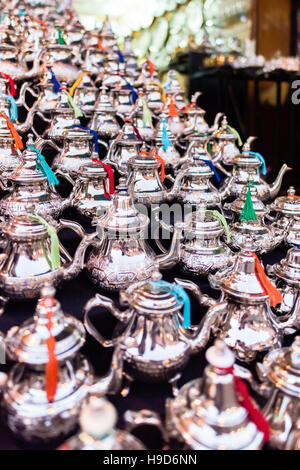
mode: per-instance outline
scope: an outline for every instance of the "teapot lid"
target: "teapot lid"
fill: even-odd
[[[30,214],[22,214],[9,219],[9,221],[3,225],[2,230],[5,235],[10,239],[20,240],[24,239],[26,240],[41,239],[48,236],[47,228],[43,224],[36,220],[30,217]],[[28,212],[32,209],[32,205],[28,205]]]
[[[148,217],[140,213],[135,206],[131,195],[128,189],[125,178],[120,178],[119,183],[113,196],[112,195],[113,202],[105,214],[97,219],[97,225],[107,231],[131,233],[137,232],[139,230],[146,228],[149,222]]]
[[[277,276],[285,280],[289,284],[299,286],[300,284],[300,250],[298,246],[290,249],[289,250],[285,259],[281,260],[280,263],[273,266],[274,272]]]
[[[252,253],[248,251],[242,251],[236,257],[233,266],[226,274],[226,276],[222,275],[222,272],[219,273],[220,279],[220,286],[223,291],[241,301],[256,301],[260,302],[268,299],[268,295],[258,278],[256,270],[256,260]]]
[[[222,120],[220,128],[215,131],[213,135],[214,137],[219,139],[234,140],[236,139],[236,135],[234,134],[233,133],[231,129],[228,125],[227,117],[225,115]]]
[[[279,212],[285,215],[289,215],[293,216],[298,215],[300,216],[300,197],[296,196],[295,192],[295,188],[292,186],[290,187],[289,187],[287,192],[287,196],[284,196],[276,198],[272,205],[272,207],[274,210]]]
[[[238,214],[241,214],[243,210],[247,196],[247,193],[250,187],[251,198],[253,207],[256,215],[261,217],[265,216],[268,212],[268,210],[263,202],[258,198],[258,194],[257,187],[254,185],[249,186],[245,184],[242,190],[241,196],[236,199],[231,203],[226,205],[230,210]]]
[[[206,351],[206,358],[209,364],[205,369],[203,379],[197,379],[187,383],[180,390],[177,397],[170,401],[170,417],[178,431],[190,448],[197,450],[210,449],[220,450],[259,449],[263,442],[263,435],[258,429],[255,423],[250,420],[247,410],[239,403],[235,385],[235,379],[233,373],[234,357],[232,353],[223,341],[216,340],[213,346]]]
[[[107,93],[107,87],[104,86],[106,85],[101,85],[101,90],[97,99],[95,107],[95,112],[100,112],[104,111],[109,112],[114,112],[114,108],[113,108],[111,96]]]
[[[249,168],[257,168],[263,165],[262,161],[256,156],[254,152],[251,152],[251,138],[249,138],[245,143],[243,146],[242,153],[234,157],[233,161],[234,165],[241,166],[246,166]]]
[[[279,389],[288,394],[299,398],[300,394],[300,336],[296,336],[291,346],[278,349],[267,354],[264,359],[263,363],[265,367],[267,378]]]
[[[132,284],[126,291],[125,293],[122,293],[122,298],[126,299],[130,305],[142,313],[153,315],[158,315],[174,313],[181,309],[183,306],[183,301],[179,299],[176,295],[171,292],[172,288],[172,284],[170,284],[170,289],[166,289],[163,284],[159,284],[162,278],[160,271],[154,271],[150,280]]]
[[[138,138],[134,130],[131,118],[126,118],[123,126],[119,135],[116,139],[116,143],[118,144],[125,145],[142,145],[143,142]]]
[[[140,150],[136,156],[132,157],[128,160],[128,164],[133,167],[157,167],[157,168],[161,166],[161,163],[155,157],[152,153],[147,151],[147,148],[145,144],[143,144]]]
[[[201,237],[205,239],[219,237],[224,231],[224,227],[218,217],[213,215],[218,211],[207,210],[205,205],[198,204],[200,205],[197,211],[194,211],[186,216],[183,226],[185,231],[191,234],[196,237]]]
[[[78,173],[79,175],[79,179],[80,177],[93,178],[98,178],[105,177],[106,179],[107,174],[106,170],[104,168],[101,164],[92,161],[92,162],[86,164],[81,166]]]
[[[88,399],[88,403],[83,407],[80,413],[79,421],[82,431],[93,437],[93,438],[98,440],[102,438],[111,432],[115,426],[117,421],[117,413],[115,408],[106,398],[102,397],[94,396],[90,396]]]
[[[10,356],[17,361],[32,365],[40,365],[47,364],[49,357],[48,349],[46,342],[49,336],[48,321],[48,312],[51,308],[52,315],[51,320],[52,324],[51,329],[51,333],[55,340],[55,354],[58,361],[62,361],[72,356],[81,348],[85,341],[85,331],[81,322],[75,318],[69,315],[65,315],[62,311],[60,303],[54,298],[55,294],[55,290],[50,284],[41,289],[41,296],[38,302],[34,316],[25,321],[20,327],[13,327],[7,332],[6,343]]]
[[[296,246],[300,246],[300,216],[295,216],[290,225],[289,224],[289,229],[286,236],[286,239],[285,239],[288,244],[291,244]]]
[[[46,181],[48,179],[43,172],[39,168],[36,164],[36,160],[37,154],[31,148],[26,148],[22,154],[22,161],[21,165],[16,168],[12,173],[9,178],[12,181],[18,183],[30,183]],[[27,145],[35,146],[34,145],[33,135],[29,133],[28,138]]]
[[[82,129],[78,127],[68,127],[63,130],[63,134],[65,139],[68,140],[92,140],[93,138],[92,134],[87,130],[86,129]]]

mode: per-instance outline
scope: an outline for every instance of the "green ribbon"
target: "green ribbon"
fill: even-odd
[[[227,222],[223,215],[216,210],[201,210],[201,208],[198,212],[205,214],[209,214],[214,218],[218,220],[224,228],[226,235],[226,242],[229,243],[231,239],[230,232]]]
[[[242,146],[243,143],[241,138],[240,135],[237,130],[232,127],[228,125],[227,124],[228,129],[235,135],[237,140],[238,140],[238,145],[241,146]]]
[[[28,148],[36,153],[36,168],[42,172],[47,178],[49,186],[50,187],[54,187],[54,186],[59,184],[59,182],[56,176],[47,163],[44,157],[35,146],[31,145],[27,145],[27,149]]]
[[[68,104],[74,111],[75,116],[76,118],[84,116],[82,111],[81,110],[75,103],[73,99],[69,93],[65,90],[62,91],[67,95]]]
[[[142,101],[143,111],[143,123],[146,125],[151,125],[152,123],[152,116],[151,112],[148,107],[145,99],[143,97]]]
[[[51,256],[50,260],[46,253],[46,251],[44,248],[44,253],[48,263],[51,270],[52,271],[54,271],[59,268],[61,264],[60,259],[60,255],[59,242],[57,234],[56,229],[40,216],[35,213],[33,214],[28,214],[31,218],[37,221],[42,224],[46,228],[51,241]]]
[[[64,38],[63,40],[62,33],[60,27],[55,28],[57,29],[58,35],[58,44],[64,45],[66,44]]]
[[[253,206],[251,194],[251,188],[254,184],[250,182],[247,183],[248,187],[245,203],[242,211],[240,216],[240,220],[242,221],[257,220],[257,217]]]

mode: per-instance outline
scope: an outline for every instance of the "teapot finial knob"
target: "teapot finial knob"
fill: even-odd
[[[294,196],[295,194],[295,190],[294,186],[291,186],[289,187],[287,192],[288,196]]]
[[[161,280],[162,278],[162,274],[157,270],[153,271],[153,272],[151,276],[152,281],[157,282]]]
[[[34,145],[34,137],[32,133],[29,133],[28,136],[27,145]]]
[[[54,298],[53,297],[55,296],[56,290],[51,284],[46,284],[41,290],[41,297],[45,298],[50,297]]]
[[[90,396],[88,403],[82,410],[79,418],[81,429],[88,434],[96,438],[100,439],[114,428],[117,420],[117,415],[115,407],[107,400],[105,398],[94,396]]]
[[[235,362],[234,355],[224,342],[220,340],[216,340],[213,346],[208,349],[206,353],[206,358],[209,364],[213,366],[218,368],[223,369],[231,368]]]

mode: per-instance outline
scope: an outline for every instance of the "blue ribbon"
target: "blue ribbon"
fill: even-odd
[[[165,85],[164,86],[165,91],[167,91],[167,90],[170,86],[172,84],[172,80],[171,80]]]
[[[300,250],[300,245],[296,244],[293,244],[293,246]]]
[[[90,128],[79,125],[73,125],[70,127],[74,128],[78,128],[89,131],[89,133],[93,136],[94,142],[94,149],[97,154],[99,154],[98,133],[94,130],[90,129]]]
[[[171,142],[167,132],[166,123],[167,122],[166,119],[164,119],[161,121],[163,124],[162,137],[161,141],[163,148],[164,152],[165,151],[171,146]]]
[[[266,165],[264,158],[261,154],[257,152],[247,151],[245,153],[256,157],[262,164],[262,174],[265,175],[266,175],[267,172]]]
[[[117,50],[118,58],[119,56],[119,61],[120,63],[124,63],[125,62],[124,57],[120,50]]]
[[[133,103],[135,103],[137,99],[137,94],[134,88],[128,81],[125,77],[122,78],[125,80],[127,88],[129,88],[131,92],[131,98]]]
[[[183,320],[182,328],[186,329],[191,326],[191,309],[190,300],[188,295],[182,286],[169,283],[165,281],[149,281],[155,287],[159,286],[160,287],[174,295],[178,301],[182,301],[184,305]]]
[[[13,122],[17,121],[18,117],[18,108],[15,99],[12,97],[14,96],[7,95],[7,97],[6,98],[9,103],[9,116],[11,121]]]
[[[209,166],[214,173],[215,176],[219,184],[221,180],[221,179],[214,165],[211,160],[204,159],[200,158],[199,160],[203,161],[205,164]]]
[[[27,145],[27,147],[36,153],[36,168],[41,171],[47,177],[49,186],[50,187],[54,186],[59,184],[59,182],[55,175],[47,163],[44,157],[35,146],[31,145]]]
[[[53,86],[53,90],[55,93],[59,93],[61,90],[61,84],[59,82],[56,78],[54,73],[51,68],[49,69],[51,74]]]

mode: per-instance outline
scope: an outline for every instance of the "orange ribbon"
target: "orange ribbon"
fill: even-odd
[[[288,197],[290,197],[300,199],[300,196],[289,194]]]
[[[274,307],[282,301],[282,295],[278,289],[273,285],[267,277],[263,268],[257,256],[254,252],[250,251],[250,252],[253,256],[255,259],[255,267],[257,276],[260,283],[263,288],[268,295],[269,297],[271,307]]]
[[[48,33],[48,29],[47,24],[43,21],[38,19],[34,19],[34,21],[42,26],[43,26],[45,34],[46,33]]]
[[[4,118],[6,120],[8,129],[10,130],[11,134],[15,141],[15,144],[16,148],[21,150],[24,148],[22,140],[15,128],[13,124],[7,115],[3,113],[0,113],[0,117]]]
[[[169,115],[172,117],[178,117],[178,113],[174,102],[173,97],[170,98],[169,111]]]
[[[153,75],[155,71],[155,67],[153,63],[151,62],[149,58],[146,58],[148,64],[149,70],[149,72],[151,76]]]
[[[164,160],[158,155],[153,153],[147,152],[139,152],[143,155],[150,155],[155,157],[158,162],[159,162],[161,166],[160,173],[160,178],[161,182],[163,182],[165,178],[165,167]]]
[[[103,45],[102,46],[102,42],[100,38],[98,38],[97,41],[98,49],[103,50],[105,49]]]
[[[48,361],[46,365],[46,392],[47,398],[49,402],[53,402],[54,400],[57,389],[58,377],[58,363],[55,352],[55,348],[56,342],[51,332],[52,326],[52,311],[54,304],[54,298],[50,299],[45,299],[44,306],[47,310],[47,314],[48,322],[47,327],[49,332],[49,336],[46,342],[47,347],[48,351]],[[51,305],[47,305],[46,301],[51,300]]]

